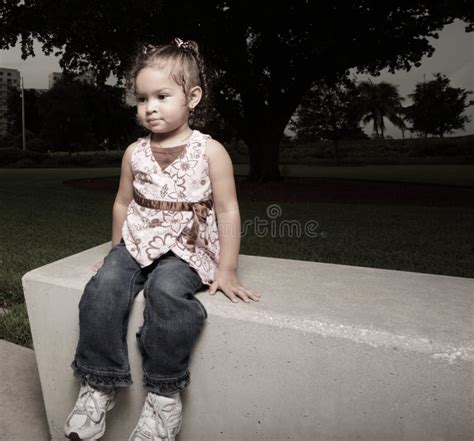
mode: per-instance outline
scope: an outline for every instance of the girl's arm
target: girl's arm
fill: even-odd
[[[128,206],[133,197],[133,175],[131,167],[131,155],[135,147],[136,143],[132,143],[126,150],[122,159],[120,181],[119,186],[113,207],[112,236],[112,246],[113,246],[119,243],[122,237],[122,227],[126,217]]]
[[[236,276],[240,246],[240,229],[241,229],[239,208],[237,198],[232,163],[230,157],[223,145],[211,138],[206,145],[206,151],[209,161],[209,171],[212,188],[215,209],[218,222],[219,243],[220,247],[219,266],[210,289],[210,294],[214,294],[218,288],[235,303],[238,296],[247,303],[249,299],[259,301],[260,294],[243,287]]]
[[[122,227],[126,217],[129,204],[133,197],[133,177],[130,160],[132,152],[135,147],[135,143],[132,143],[126,150],[122,159],[120,181],[119,186],[113,207],[112,234],[112,246],[118,245],[122,237]],[[93,265],[92,269],[96,272],[101,268],[103,261],[100,261]]]

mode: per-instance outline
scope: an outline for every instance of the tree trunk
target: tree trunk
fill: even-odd
[[[333,140],[334,145],[335,155],[336,164],[339,164],[338,146],[338,140],[339,139],[335,138]]]
[[[287,121],[282,117],[280,122],[275,116],[267,115],[261,115],[260,118],[257,117],[247,120],[243,132],[243,138],[248,148],[249,166],[248,180],[256,182],[277,181],[282,179],[279,168],[279,155],[280,143]]]
[[[379,137],[378,124],[376,120],[376,119],[375,115],[373,121],[373,132],[375,132],[377,138]]]
[[[280,141],[279,139],[275,141],[267,140],[264,144],[264,159],[263,168],[262,181],[278,181],[282,180],[279,167],[279,151],[280,147],[279,143]]]
[[[255,140],[247,141],[249,160],[249,167],[248,180],[258,182],[277,181],[282,179],[279,169],[279,141],[275,142],[269,137],[262,140]]]
[[[248,151],[249,165],[249,169],[247,179],[251,181],[257,181],[263,173],[263,169],[262,164],[263,163],[262,156],[263,156],[261,150],[257,144],[252,144],[247,141]]]

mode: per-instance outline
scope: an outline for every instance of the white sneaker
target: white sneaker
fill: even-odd
[[[66,420],[65,427],[65,433],[67,438],[75,441],[100,439],[105,434],[105,420],[106,412],[110,410],[115,406],[116,400],[116,392],[114,388],[108,390],[100,390],[88,384],[81,386],[78,398],[73,409]]]
[[[180,394],[176,393],[171,397],[162,396],[149,392],[147,395],[139,420],[128,441],[174,441],[181,428],[182,420],[182,404]]]

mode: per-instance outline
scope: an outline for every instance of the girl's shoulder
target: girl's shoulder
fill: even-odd
[[[131,162],[131,160],[134,153],[140,148],[142,148],[146,141],[146,137],[142,138],[139,138],[135,141],[133,142],[125,149],[123,157],[123,162],[127,162],[129,165]]]
[[[205,153],[207,157],[209,165],[211,169],[216,168],[219,164],[219,168],[223,164],[231,166],[232,162],[229,154],[226,148],[218,141],[210,137],[209,137],[205,145]],[[213,167],[214,164],[216,167]]]
[[[211,135],[204,133],[196,129],[193,129],[192,138],[192,140],[196,143],[197,141],[197,143],[205,145],[206,144],[207,140],[212,139],[211,136]]]
[[[206,156],[207,156],[208,150],[208,145],[214,141],[211,136],[211,135],[204,133],[196,129],[193,129],[193,133],[191,139],[191,143],[194,147],[193,148],[198,150]]]
[[[227,151],[223,145],[218,141],[207,135],[208,137],[205,143],[206,153],[208,157],[213,156],[215,156],[223,153],[223,152],[227,153]]]
[[[146,137],[140,137],[129,145],[127,148],[127,150],[133,151],[138,147],[145,144],[146,140]]]
[[[149,147],[150,141],[150,135],[145,135],[147,136],[140,137],[135,141],[130,144],[127,149],[130,153],[130,156],[133,156],[134,154],[138,154],[146,152],[148,145]]]

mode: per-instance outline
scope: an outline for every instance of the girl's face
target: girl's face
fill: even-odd
[[[141,69],[135,79],[135,87],[137,103],[137,112],[140,123],[146,128],[154,133],[180,132],[180,129],[186,129],[188,125],[189,110],[187,101],[182,87],[171,78],[166,70],[152,67],[146,67]]]

